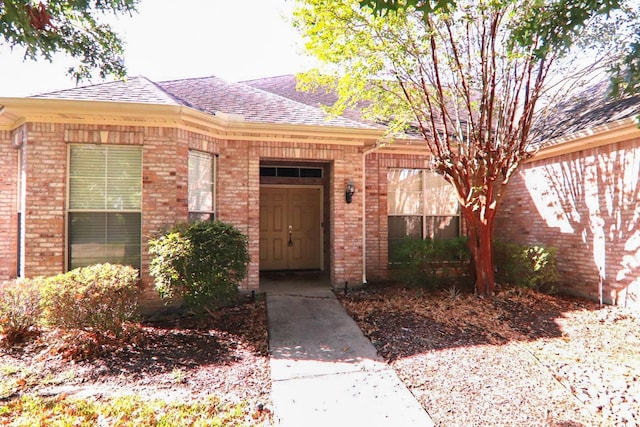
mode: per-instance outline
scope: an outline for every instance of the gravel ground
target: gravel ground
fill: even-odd
[[[487,299],[450,292],[432,293],[394,287],[381,287],[355,291],[347,296],[339,296],[346,308],[439,426],[639,426],[640,421],[640,318],[637,313],[614,307],[601,307],[590,301],[567,297],[545,295],[527,291],[508,291]]]

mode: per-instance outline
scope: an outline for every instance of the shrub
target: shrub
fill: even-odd
[[[41,318],[40,299],[38,286],[36,280],[20,279],[5,282],[0,285],[0,332],[3,336],[3,343],[10,345],[19,343],[29,336],[35,333]]]
[[[50,277],[44,279],[41,291],[42,304],[45,322],[51,326],[66,328],[91,328],[94,332],[105,333],[112,333],[118,336],[123,332],[124,324],[134,318],[137,307],[138,285],[138,271],[131,267],[106,263],[75,269],[69,272]]]
[[[406,239],[399,242],[392,248],[396,264],[392,266],[392,273],[394,278],[412,286],[422,286],[437,289],[461,283],[468,279],[468,264],[470,256],[466,238],[457,238],[453,239]]]
[[[496,269],[496,281],[500,283],[546,291],[554,291],[559,277],[557,270],[555,249],[551,248],[545,248],[539,245],[525,246],[514,243],[498,241],[494,243],[494,253]]]
[[[180,223],[159,237],[149,242],[151,255],[150,272],[155,280],[155,285],[161,297],[167,299],[181,298],[189,308],[195,312],[210,311],[233,300],[237,295],[239,283],[245,278],[249,259],[247,237],[231,225],[218,221],[198,221],[190,223]]]

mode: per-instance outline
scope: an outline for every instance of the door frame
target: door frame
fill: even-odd
[[[261,194],[263,188],[294,188],[317,189],[319,190],[319,199],[320,210],[319,217],[321,221],[319,229],[319,244],[320,266],[320,271],[324,271],[325,267],[324,250],[325,223],[324,218],[324,185],[320,185],[314,184],[310,185],[298,184],[260,184],[260,194]],[[258,210],[260,210],[260,195],[259,196]],[[259,219],[261,216],[261,212],[259,212]],[[260,272],[260,264],[258,268]]]

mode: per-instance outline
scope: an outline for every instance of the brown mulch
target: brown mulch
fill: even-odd
[[[103,340],[96,344],[87,333],[47,331],[17,347],[0,349],[0,402],[29,393],[46,396],[63,395],[97,399],[119,395],[131,395],[171,401],[187,401],[212,395],[229,402],[247,401],[251,405],[262,408],[270,406],[271,385],[268,355],[268,338],[265,300],[259,299],[255,301],[244,301],[233,307],[223,308],[211,315],[198,319],[191,316],[173,315],[136,325],[130,337],[124,342],[110,342]]]
[[[472,295],[449,292],[430,293],[422,290],[372,286],[343,295],[338,293],[339,298],[381,354],[392,366],[439,426],[640,426],[640,315],[621,308],[601,307],[587,300],[512,290],[500,292],[495,298],[480,299]],[[266,308],[263,298],[220,310],[215,315],[199,320],[192,317],[172,317],[140,324],[129,344],[98,347],[71,345],[56,331],[45,332],[20,347],[0,349],[0,402],[28,393],[100,398],[123,394],[182,401],[213,395],[227,401],[247,400],[251,405],[270,407],[270,384]],[[85,344],[88,337],[78,335],[78,339]]]
[[[594,302],[571,297],[553,296],[522,290],[501,291],[496,297],[482,299],[475,296],[451,291],[430,293],[422,290],[387,286],[362,289],[338,297],[347,310],[431,416],[437,426],[640,426],[640,314],[616,307],[600,307]]]

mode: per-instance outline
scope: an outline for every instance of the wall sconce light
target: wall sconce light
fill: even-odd
[[[349,181],[346,186],[345,195],[346,203],[349,204],[352,202],[352,199],[355,192],[355,186],[353,182]]]

